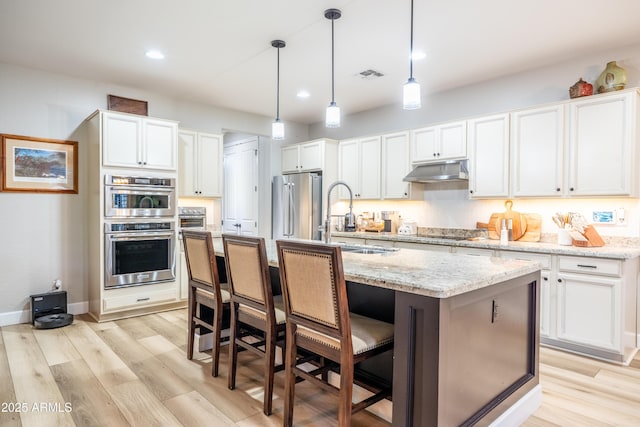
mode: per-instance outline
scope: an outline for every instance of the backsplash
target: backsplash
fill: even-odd
[[[454,190],[444,190],[424,191],[424,201],[354,201],[354,213],[388,211],[398,211],[403,219],[409,219],[415,221],[419,227],[435,227],[451,229],[476,229],[476,222],[487,222],[493,212],[505,212],[504,203],[506,199],[492,200],[468,200],[466,188]],[[513,199],[513,210],[522,213],[539,213],[542,218],[541,232],[555,239],[558,228],[552,220],[552,215],[557,212],[579,212],[591,222],[592,211],[599,211],[624,209],[625,219],[622,225],[593,224],[602,237],[632,238],[640,238],[640,199],[626,198],[605,198],[597,199],[565,198],[563,199]],[[338,202],[332,206],[332,212],[340,213],[349,209],[346,202]]]

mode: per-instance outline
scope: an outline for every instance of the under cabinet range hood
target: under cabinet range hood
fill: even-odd
[[[445,161],[434,163],[416,165],[412,171],[408,175],[403,178],[403,181],[410,182],[416,182],[431,183],[447,181],[468,181],[468,160],[457,160]]]

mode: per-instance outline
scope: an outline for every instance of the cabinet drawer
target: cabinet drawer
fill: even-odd
[[[420,243],[409,242],[399,241],[394,242],[394,246],[398,248],[413,249],[431,251],[450,252],[451,246]]]
[[[621,276],[622,268],[622,261],[618,260],[608,259],[562,256],[561,256],[559,258],[559,271],[592,274],[619,277]]]
[[[138,306],[144,306],[157,304],[174,301],[176,300],[176,290],[162,290],[164,291],[150,292],[142,292],[135,294],[107,297],[103,298],[103,308],[105,312],[109,311],[134,308]]]
[[[501,251],[500,254],[501,257],[507,259],[513,259],[539,262],[542,266],[542,269],[549,270],[551,267],[551,255],[545,254],[523,252],[505,251]]]
[[[386,247],[392,247],[394,246],[394,242],[390,240],[370,239],[365,239],[366,245],[370,245]]]
[[[460,247],[453,247],[452,250],[453,253],[463,254],[477,256],[481,256],[490,257],[494,256],[494,251],[490,249],[479,248],[475,248],[459,246]]]

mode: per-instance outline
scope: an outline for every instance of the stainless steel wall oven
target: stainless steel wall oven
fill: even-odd
[[[175,178],[142,177],[126,176],[105,175],[105,217],[110,218],[153,217],[174,217],[176,212]]]
[[[141,285],[175,280],[175,247],[176,243],[175,222],[169,221],[125,222],[105,221],[105,289]]]

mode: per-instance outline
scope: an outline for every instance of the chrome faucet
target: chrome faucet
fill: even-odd
[[[330,196],[333,188],[339,185],[342,185],[346,187],[349,193],[349,226],[353,226],[353,194],[351,189],[347,183],[343,181],[337,181],[328,186],[327,197],[327,209],[326,218],[324,226],[324,240],[326,244],[330,243],[330,237],[331,233],[330,229],[331,215],[331,207]]]

